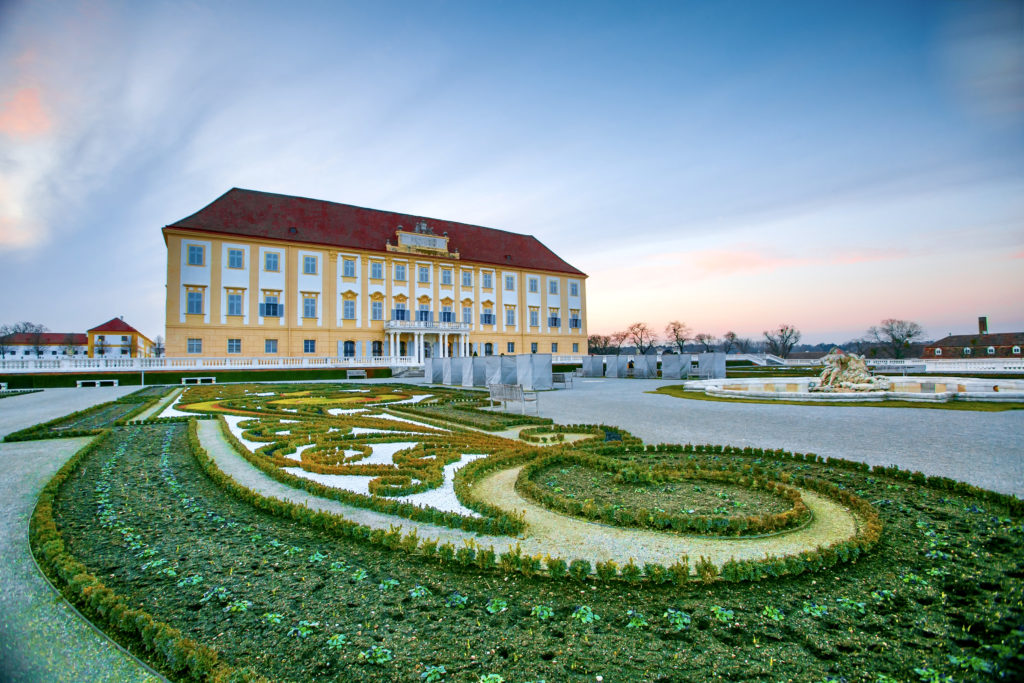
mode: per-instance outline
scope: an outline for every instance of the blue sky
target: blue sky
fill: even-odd
[[[160,230],[235,186],[318,198],[532,233],[587,274],[590,331],[607,333],[640,319],[659,329],[675,318],[700,331],[755,336],[783,321],[797,325],[807,341],[846,341],[887,316],[918,320],[932,337],[973,330],[977,315],[989,315],[993,331],[1024,331],[1024,13],[1021,2],[777,2],[570,3],[430,2],[403,3],[105,2],[0,2],[0,279],[6,292],[0,323],[30,318],[59,331],[84,329],[119,314],[151,336],[163,332],[166,258]]]

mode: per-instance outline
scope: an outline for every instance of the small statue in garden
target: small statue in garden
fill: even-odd
[[[838,348],[833,348],[822,360],[824,367],[820,375],[820,384],[810,387],[810,391],[820,391],[824,392],[845,391],[857,392],[864,391],[883,391],[891,388],[891,382],[886,378],[872,375],[867,367],[864,357],[853,353],[847,353]]]

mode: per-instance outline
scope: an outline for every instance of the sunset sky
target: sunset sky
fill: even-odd
[[[164,333],[166,255],[160,228],[196,211],[232,187],[298,195],[530,233],[587,274],[590,333],[612,332],[640,319],[661,330],[670,319],[716,335],[730,329],[749,337],[785,321],[800,328],[807,342],[847,341],[888,316],[917,320],[930,338],[975,330],[978,315],[988,315],[992,331],[1024,331],[1024,3],[1011,0],[796,2],[156,2],[0,1],[0,280],[6,293],[0,323],[31,319],[57,331],[82,331],[119,314],[151,337]]]

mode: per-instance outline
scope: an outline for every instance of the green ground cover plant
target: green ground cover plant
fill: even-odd
[[[631,473],[694,469],[753,476],[825,493],[851,506],[876,535],[797,556],[728,564],[720,569],[701,558],[681,558],[673,566],[597,563],[591,558],[530,558],[518,551],[431,544],[394,530],[375,530],[246,490],[218,470],[196,440],[195,424],[171,423],[117,427],[78,454],[48,486],[32,520],[33,552],[60,588],[103,628],[177,680],[327,680],[574,681],[800,680],[918,680],[924,675],[979,681],[1013,680],[1024,674],[1024,502],[942,478],[791,452],[701,444],[641,444],[624,432],[587,441],[578,452],[620,462]],[[482,473],[551,456],[564,446],[542,448],[514,446],[467,465]]]

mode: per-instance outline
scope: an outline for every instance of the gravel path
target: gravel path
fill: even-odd
[[[742,559],[760,558],[769,552],[776,555],[793,554],[852,536],[856,529],[853,516],[840,506],[809,491],[802,491],[805,502],[815,515],[815,520],[804,528],[768,539],[733,539],[692,537],[639,530],[622,529],[590,522],[550,512],[520,497],[513,488],[520,467],[494,473],[480,481],[473,489],[480,497],[509,511],[525,511],[529,528],[524,538],[518,539],[521,549],[528,555],[554,556],[569,560],[581,557],[596,560],[612,559],[623,565],[633,558],[639,563],[656,562],[669,565],[685,553],[694,559],[706,555],[719,566],[731,558]],[[239,456],[225,438],[219,421],[199,421],[200,442],[221,469],[239,483],[265,496],[280,498],[318,510],[331,512],[373,528],[388,528],[393,525],[401,526],[407,532],[415,528],[421,538],[433,538],[460,546],[470,538],[485,547],[490,546],[501,552],[518,541],[508,537],[487,536],[415,522],[395,516],[349,506],[296,489],[276,481]]]
[[[814,516],[813,521],[805,527],[768,538],[745,539],[688,536],[635,529],[627,529],[585,521],[552,512],[520,496],[513,488],[521,467],[496,472],[482,480],[473,488],[478,496],[507,511],[523,511],[529,528],[527,538],[520,543],[525,554],[558,556],[568,559],[614,560],[621,565],[633,558],[641,566],[646,562],[655,562],[668,566],[685,554],[693,561],[702,556],[707,556],[719,567],[730,559],[759,559],[770,553],[779,556],[791,555],[849,538],[856,532],[856,522],[850,512],[832,501],[807,490],[801,490],[801,495]]]
[[[124,653],[80,618],[39,573],[31,557],[28,542],[28,522],[38,496],[44,486],[71,455],[88,442],[86,438],[0,444],[0,501],[0,555],[3,559],[3,571],[0,575],[0,681],[34,683],[107,681],[112,682],[157,681],[135,659]],[[56,409],[50,419],[79,408]],[[22,400],[51,393],[42,393],[5,401]],[[25,427],[41,420],[30,419]],[[80,390],[87,395],[92,390]]]
[[[1024,497],[1024,411],[985,412],[932,409],[771,405],[688,400],[647,392],[679,381],[577,378],[572,389],[540,393],[540,414],[561,423],[601,423],[620,426],[649,443],[709,443],[791,449],[881,465],[897,464],[900,468],[949,477],[998,491]]]

